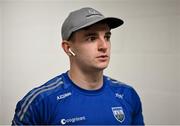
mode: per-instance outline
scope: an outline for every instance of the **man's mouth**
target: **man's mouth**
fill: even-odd
[[[104,61],[108,60],[108,55],[101,55],[96,58],[100,60],[100,61]]]

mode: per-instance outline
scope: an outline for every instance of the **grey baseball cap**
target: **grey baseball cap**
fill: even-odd
[[[113,17],[106,17],[98,11],[92,8],[88,7],[84,8],[82,8],[78,10],[76,10],[70,13],[62,25],[61,31],[62,39],[64,40],[68,40],[73,32],[74,32],[81,29],[89,26],[102,21],[106,22],[110,28],[111,29],[118,27],[124,23],[121,19]]]

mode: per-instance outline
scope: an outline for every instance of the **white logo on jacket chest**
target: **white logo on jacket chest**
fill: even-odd
[[[62,125],[68,124],[72,124],[78,122],[86,120],[86,117],[84,116],[80,116],[82,117],[77,117],[65,119],[66,118],[61,119],[61,121],[60,121]]]
[[[115,96],[120,99],[123,99],[124,95],[125,94],[122,94],[116,93]]]
[[[57,100],[60,100],[68,97],[72,95],[72,93],[70,92],[62,94],[58,96],[57,95]]]

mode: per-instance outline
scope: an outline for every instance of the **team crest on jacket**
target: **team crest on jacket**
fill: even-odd
[[[123,111],[123,108],[121,107],[112,107],[112,110],[113,114],[117,121],[121,122],[122,123],[125,119],[125,115]]]

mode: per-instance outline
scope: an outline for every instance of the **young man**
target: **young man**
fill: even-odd
[[[144,125],[141,104],[139,96],[133,88],[127,85],[103,75],[103,70],[107,67],[109,62],[111,45],[110,41],[111,33],[111,29],[116,28],[124,23],[121,19],[109,17],[107,18],[97,11],[92,8],[84,8],[71,12],[62,25],[62,47],[70,59],[70,70],[52,79],[43,85],[30,91],[22,100],[18,102],[12,124],[23,125],[46,125],[44,124],[53,125],[122,125]]]

